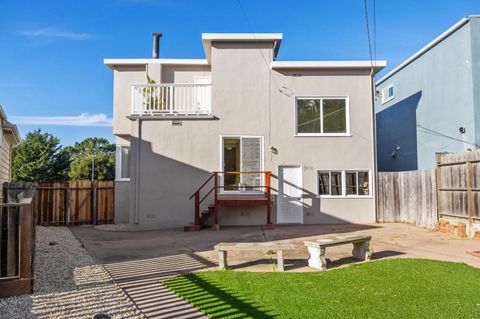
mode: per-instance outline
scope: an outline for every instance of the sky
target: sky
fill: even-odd
[[[71,145],[88,137],[97,136],[113,140],[111,121],[113,106],[113,74],[103,63],[103,58],[150,58],[152,49],[151,32],[163,32],[160,53],[161,58],[205,58],[200,33],[241,32],[281,32],[284,36],[277,60],[370,60],[363,0],[296,0],[86,0],[0,0],[0,101],[9,119],[17,124],[22,135],[39,128],[60,138],[63,145]],[[404,0],[400,1],[376,0],[375,11],[375,38],[373,0],[367,0],[372,46],[377,59],[387,60],[389,66],[376,77],[381,76],[410,56],[463,17],[480,13],[480,0]]]

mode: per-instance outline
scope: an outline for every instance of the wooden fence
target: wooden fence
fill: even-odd
[[[0,298],[5,297],[31,293],[33,289],[33,266],[35,234],[35,187],[31,184],[23,184],[24,188],[20,191],[10,192],[10,196],[3,198],[3,202],[0,205]]]
[[[427,170],[399,172],[378,173],[377,178],[377,222],[402,222],[414,224],[421,227],[430,228],[434,228],[437,221],[437,209],[436,186],[435,169]]]
[[[437,156],[437,168],[438,192],[438,212],[439,218],[453,218],[459,220],[467,221],[469,225],[480,222],[480,159],[480,151],[473,151],[471,152],[442,154]]]
[[[434,228],[439,218],[453,219],[471,225],[480,222],[480,150],[466,152],[454,153],[436,154],[436,169],[401,172],[380,172],[377,176],[377,202],[378,206],[377,213],[377,222],[405,222],[428,228]]]
[[[40,225],[69,225],[92,224],[104,224],[113,222],[114,214],[114,182],[95,182],[83,181],[81,182],[51,183],[38,183],[37,189],[36,212],[37,210],[36,222]],[[20,187],[17,183],[4,183],[4,197],[8,197],[9,191],[14,191]]]

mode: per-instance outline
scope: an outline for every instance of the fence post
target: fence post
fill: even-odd
[[[473,223],[472,218],[473,217],[474,201],[472,187],[473,189],[473,171],[472,164],[469,160],[466,163],[466,171],[467,177],[466,175],[467,196],[467,210],[468,218],[469,230],[470,232]]]
[[[441,165],[440,167],[441,161],[441,153],[435,153],[436,164],[435,171],[435,183],[436,187],[435,191],[436,195],[436,206],[437,210],[436,214],[437,216],[437,223],[440,218],[440,216],[441,210],[440,212],[441,206],[440,193],[441,193],[440,189],[442,184],[441,173]]]
[[[66,225],[70,225],[70,217],[71,211],[70,213],[71,207],[70,201],[71,197],[71,194],[70,187],[69,185],[65,188],[66,204],[65,208],[66,212]]]
[[[93,220],[93,224],[96,225],[98,224],[97,209],[97,187],[95,186],[95,182],[92,182],[92,210]]]

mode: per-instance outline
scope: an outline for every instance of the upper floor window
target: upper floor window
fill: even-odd
[[[349,119],[348,98],[344,97],[297,97],[296,100],[295,114],[296,118],[296,136],[343,136],[349,134]]]
[[[386,103],[394,98],[394,88],[393,84],[390,84],[382,89],[382,95],[381,100],[382,98],[382,104]]]

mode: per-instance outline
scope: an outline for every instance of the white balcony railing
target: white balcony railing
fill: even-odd
[[[212,113],[211,102],[211,84],[179,84],[166,83],[162,84],[136,84],[132,85],[132,115],[183,115],[187,116],[194,115],[209,115]]]

